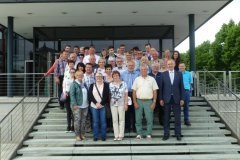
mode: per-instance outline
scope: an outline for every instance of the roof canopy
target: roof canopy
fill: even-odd
[[[56,3],[57,0],[49,0],[47,3],[46,0],[39,0],[29,1],[23,0],[25,1],[18,0],[18,2],[36,2],[34,3],[2,3],[0,6],[0,23],[5,26],[7,26],[7,16],[14,16],[14,31],[19,34],[27,38],[32,39],[33,37],[33,27],[51,27],[100,26],[131,26],[174,25],[174,31],[175,43],[176,45],[183,41],[188,35],[188,14],[195,14],[195,25],[196,29],[206,22],[210,18],[231,1],[227,0],[199,1],[123,1],[106,1],[76,2],[69,2],[63,2],[60,0]],[[7,2],[16,2],[13,0],[8,0]],[[5,1],[1,0],[0,3]]]

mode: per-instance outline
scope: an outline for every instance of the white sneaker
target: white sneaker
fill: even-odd
[[[141,135],[137,135],[136,138],[137,139],[142,139]]]
[[[147,135],[146,138],[148,139],[152,139],[151,135]]]
[[[114,141],[117,141],[118,139],[119,138],[114,138]]]
[[[121,141],[123,140],[123,137],[120,137],[116,140]]]

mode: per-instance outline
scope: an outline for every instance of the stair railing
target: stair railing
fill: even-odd
[[[46,93],[42,91],[43,85],[48,82],[49,82],[49,77],[41,77],[39,81],[36,83],[34,85],[27,93],[25,93],[23,97],[11,110],[0,122],[0,159],[2,160],[6,160],[10,159],[15,156],[16,152],[17,149],[21,146],[23,141],[31,130],[33,125],[41,114],[49,100],[50,100],[50,94],[46,94]],[[52,90],[52,87],[47,89]]]
[[[198,89],[197,87],[198,93],[199,95],[205,97],[205,98],[208,102],[218,114],[225,122],[227,125],[232,131],[234,136],[240,140],[239,125],[239,119],[240,121],[239,112],[239,105],[240,97],[230,89],[228,87],[228,83],[227,85],[226,81],[221,81],[220,79],[222,78],[217,78],[212,72],[206,70],[198,72],[197,73],[197,83]]]

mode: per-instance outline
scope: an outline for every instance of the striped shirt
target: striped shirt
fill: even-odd
[[[64,76],[65,69],[68,62],[67,60],[60,59],[57,63],[55,69],[54,70],[55,76],[59,76],[57,77],[61,76]]]

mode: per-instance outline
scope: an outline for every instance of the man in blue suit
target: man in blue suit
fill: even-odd
[[[160,105],[165,107],[164,108],[164,123],[163,121],[164,127],[164,133],[163,140],[167,140],[170,136],[169,132],[170,128],[170,121],[169,123],[170,117],[171,109],[173,109],[173,111],[175,119],[175,135],[177,140],[180,141],[181,139],[181,107],[179,107],[184,105],[184,94],[185,92],[183,82],[182,74],[179,72],[174,70],[175,63],[174,60],[168,60],[167,63],[168,70],[163,73],[162,72],[162,76],[160,80],[160,88],[159,93]]]

